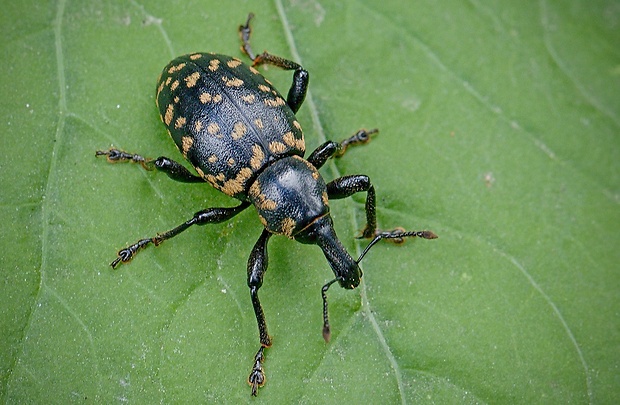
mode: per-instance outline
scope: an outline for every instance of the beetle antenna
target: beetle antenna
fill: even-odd
[[[431,231],[404,231],[400,229],[395,229],[397,230],[378,232],[372,240],[366,247],[359,257],[356,262],[359,264],[369,250],[378,242],[383,239],[393,239],[395,243],[402,243],[404,238],[409,237],[418,237],[426,239],[435,239],[439,237]]]
[[[331,335],[330,327],[328,317],[328,309],[327,298],[326,293],[330,286],[338,280],[338,277],[325,284],[322,288],[321,292],[323,303],[323,318],[324,322],[323,329],[323,336],[326,343],[329,342]]]

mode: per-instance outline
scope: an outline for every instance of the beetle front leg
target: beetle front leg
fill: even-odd
[[[378,133],[378,129],[367,130],[365,129],[361,129],[352,136],[340,142],[328,141],[324,143],[314,150],[307,159],[312,164],[318,169],[323,166],[330,157],[340,157],[344,155],[348,147],[355,146],[367,143],[371,140],[371,135]]]
[[[229,220],[249,206],[250,202],[243,202],[236,207],[224,208],[212,208],[197,212],[191,219],[180,225],[166,232],[158,234],[154,237],[141,240],[123,249],[118,252],[118,257],[110,264],[113,269],[119,264],[128,262],[141,250],[152,243],[156,246],[177,235],[193,225],[203,225],[213,223],[217,223]]]
[[[377,225],[376,220],[376,199],[374,187],[371,183],[369,177],[365,175],[352,175],[340,177],[327,184],[327,191],[329,199],[340,199],[349,197],[358,192],[366,191],[367,195],[365,205],[366,218],[367,222],[365,227],[361,234],[361,238],[370,238],[375,236],[376,229]]]
[[[249,258],[247,267],[248,277],[247,283],[249,288],[253,307],[257,321],[259,332],[260,343],[261,345],[254,358],[254,365],[248,378],[248,382],[252,388],[251,395],[256,396],[259,387],[263,386],[265,382],[265,377],[262,365],[264,358],[264,349],[271,346],[271,338],[268,333],[264,313],[258,297],[258,290],[262,286],[263,278],[268,266],[268,259],[267,244],[272,234],[266,230],[264,230],[253,248]]]
[[[357,261],[359,263],[368,250],[376,243],[380,240],[385,239],[393,241],[395,243],[403,243],[405,238],[412,237],[418,237],[426,239],[434,239],[438,237],[432,231],[407,231],[400,227],[387,231],[377,229],[376,216],[376,197],[374,187],[370,182],[369,177],[364,175],[353,175],[341,177],[332,181],[327,184],[327,191],[329,199],[339,199],[346,198],[358,192],[367,191],[367,196],[365,204],[365,208],[367,223],[359,238],[374,238]]]
[[[250,24],[251,19],[254,17],[254,14],[250,13],[245,25],[239,26],[239,32],[242,42],[242,50],[253,62],[253,66],[258,66],[262,64],[268,64],[276,66],[286,70],[294,70],[293,81],[287,96],[287,104],[295,114],[299,110],[305,98],[309,82],[309,74],[302,66],[295,62],[284,58],[273,55],[265,51],[259,55],[255,55],[251,48],[249,40],[252,30]]]
[[[164,156],[162,156],[156,159],[146,158],[140,155],[128,153],[114,148],[112,148],[106,151],[96,150],[96,156],[105,156],[110,163],[125,162],[139,163],[144,169],[149,170],[157,169],[159,171],[166,173],[168,177],[176,181],[190,183],[204,182],[204,179],[191,173],[185,166],[175,161]]]

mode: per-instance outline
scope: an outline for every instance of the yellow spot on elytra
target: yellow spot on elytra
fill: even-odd
[[[263,101],[265,105],[272,107],[276,107],[281,106],[285,104],[285,101],[280,97],[275,98],[277,99],[264,99]]]
[[[239,59],[233,58],[233,59],[228,61],[227,63],[228,67],[233,68],[235,68],[242,64],[242,63]]]
[[[190,59],[192,60],[196,60],[201,58],[203,54],[197,53],[195,54],[190,55]]]
[[[215,95],[211,95],[211,94],[207,92],[204,92],[200,94],[199,98],[201,102],[201,103],[205,104],[210,102],[217,103],[221,102],[223,97],[219,94]]]
[[[195,170],[197,171],[200,176],[200,177],[205,178],[205,174],[200,167],[194,166]]]
[[[300,124],[297,120],[294,120],[293,122],[293,126],[294,126],[300,131],[302,131],[302,128]]]
[[[287,149],[285,144],[275,141],[270,143],[269,142],[268,148],[269,146],[269,149],[272,153],[277,154],[284,152]]]
[[[221,191],[230,196],[237,194],[243,191],[246,183],[253,173],[252,169],[245,167],[239,171],[234,179],[230,179],[222,184]]]
[[[199,98],[201,102],[201,103],[205,104],[211,101],[212,100],[212,96],[208,93],[206,92],[204,92],[200,94]]]
[[[179,84],[179,82],[180,81],[176,80],[173,82],[172,83],[170,87],[173,92],[178,86]]]
[[[195,123],[195,130],[196,132],[200,132],[203,126],[203,125],[201,120],[197,120]]]
[[[207,126],[207,130],[209,134],[214,135],[218,133],[220,129],[219,125],[216,123],[211,123]]]
[[[249,68],[252,73],[256,75],[258,75],[261,73],[258,70],[253,67],[249,66],[251,67]]]
[[[186,63],[180,63],[180,64],[173,66],[170,67],[167,72],[170,74],[174,73],[175,72],[179,71],[185,67],[186,65]]]
[[[270,92],[271,88],[267,86],[262,84],[259,84],[258,87],[258,89],[264,92]]]
[[[243,101],[244,101],[249,104],[251,104],[255,101],[255,97],[254,94],[250,94],[241,97]]]
[[[218,173],[216,177],[216,179],[220,181],[220,182],[225,181],[223,180],[227,177],[225,177],[224,173]]]
[[[247,128],[244,123],[240,122],[238,122],[234,124],[233,130],[230,136],[234,139],[232,140],[237,140],[244,136],[247,132]]]
[[[166,80],[165,84],[166,86],[169,85],[172,79],[171,77],[168,77]]]
[[[288,146],[303,150],[305,149],[305,143],[303,139],[297,139],[292,132],[289,131],[283,135],[283,139],[284,141]]]
[[[226,85],[226,86],[231,87],[239,87],[243,85],[244,84],[243,80],[242,80],[238,78],[229,78],[225,76],[222,76],[222,79]]]
[[[260,118],[256,118],[258,119],[255,119],[254,124],[255,124],[257,128],[261,129],[265,128],[264,127],[262,120]]]
[[[218,59],[212,59],[209,63],[209,71],[210,69],[213,73],[214,72],[219,68],[220,60]]]
[[[208,182],[214,187],[219,189],[220,188],[219,183],[218,185],[216,178],[212,175],[210,174],[205,177]]]
[[[183,138],[182,136],[182,151],[185,156],[187,155],[187,153],[193,144],[193,138],[188,136],[184,136]]]
[[[327,203],[329,203],[328,199],[328,195],[326,191],[325,190],[322,194],[322,200],[325,206],[326,206],[330,205]]]
[[[216,155],[211,155],[210,157],[209,155],[208,162],[213,164],[213,163],[217,162],[218,159]]]
[[[175,128],[178,129],[184,126],[186,122],[186,118],[184,117],[178,117],[175,122]]]
[[[227,162],[229,166],[232,166],[230,167],[234,166],[235,162],[236,161],[232,158],[229,158],[228,162]]]
[[[249,190],[249,195],[254,198],[256,198],[260,193],[260,185],[258,181],[255,181],[252,185]]]
[[[174,109],[173,105],[171,104],[170,103],[167,107],[164,118],[164,122],[166,125],[170,125],[171,122],[173,117]]]
[[[180,99],[178,96],[175,96],[174,101],[175,103],[179,103]]]
[[[157,89],[157,93],[156,98],[156,100],[163,89],[165,85],[165,83],[163,82],[161,82],[158,87]]]
[[[184,79],[188,88],[190,88],[196,85],[197,80],[201,77],[200,76],[199,72],[195,72],[190,75],[186,77]]]
[[[250,162],[252,169],[256,170],[261,167],[263,161],[265,156],[261,146],[260,146],[256,144],[252,146],[252,151],[253,153]]]

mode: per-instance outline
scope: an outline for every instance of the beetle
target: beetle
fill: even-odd
[[[431,231],[406,231],[400,228],[385,232],[377,229],[375,189],[367,175],[344,176],[326,183],[319,171],[329,158],[342,156],[348,147],[367,143],[378,130],[362,130],[340,142],[326,141],[304,159],[305,143],[302,128],[295,116],[304,101],[309,81],[309,73],[298,63],[264,52],[255,56],[250,45],[251,23],[252,13],[239,28],[242,50],[252,61],[251,66],[234,57],[211,53],[193,53],[176,58],[164,68],[158,80],[156,96],[160,117],[176,145],[199,175],[194,175],[183,165],[164,156],[152,159],[113,148],[96,151],[96,156],[105,156],[109,162],[137,162],[146,169],[164,172],[173,180],[190,183],[207,183],[223,193],[240,201],[237,206],[209,208],[195,213],[191,219],[170,230],[139,241],[119,251],[111,266],[116,267],[131,260],[137,252],[151,244],[156,246],[193,226],[217,223],[229,220],[250,206],[254,206],[264,228],[250,254],[247,266],[247,281],[259,331],[260,346],[254,357],[248,381],[253,397],[265,382],[263,366],[265,351],[272,343],[258,295],[268,264],[267,243],[273,235],[283,235],[304,244],[314,244],[320,247],[336,277],[322,286],[323,318],[323,338],[328,343],[331,334],[328,316],[327,291],[336,282],[345,289],[353,289],[359,285],[362,274],[359,264],[370,248],[383,239],[401,242],[410,236],[434,240],[437,236]],[[358,192],[366,192],[365,208],[366,224],[359,237],[372,239],[356,261],[348,252],[335,234],[328,201],[349,197]],[[285,99],[255,67],[266,64],[293,71],[293,82]]]

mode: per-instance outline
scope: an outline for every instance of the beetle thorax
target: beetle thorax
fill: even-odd
[[[329,212],[327,192],[325,182],[315,167],[307,161],[298,156],[290,156],[276,161],[266,168],[257,178],[249,189],[249,198],[256,208],[260,219],[266,229],[275,234],[282,234],[290,238]]]

